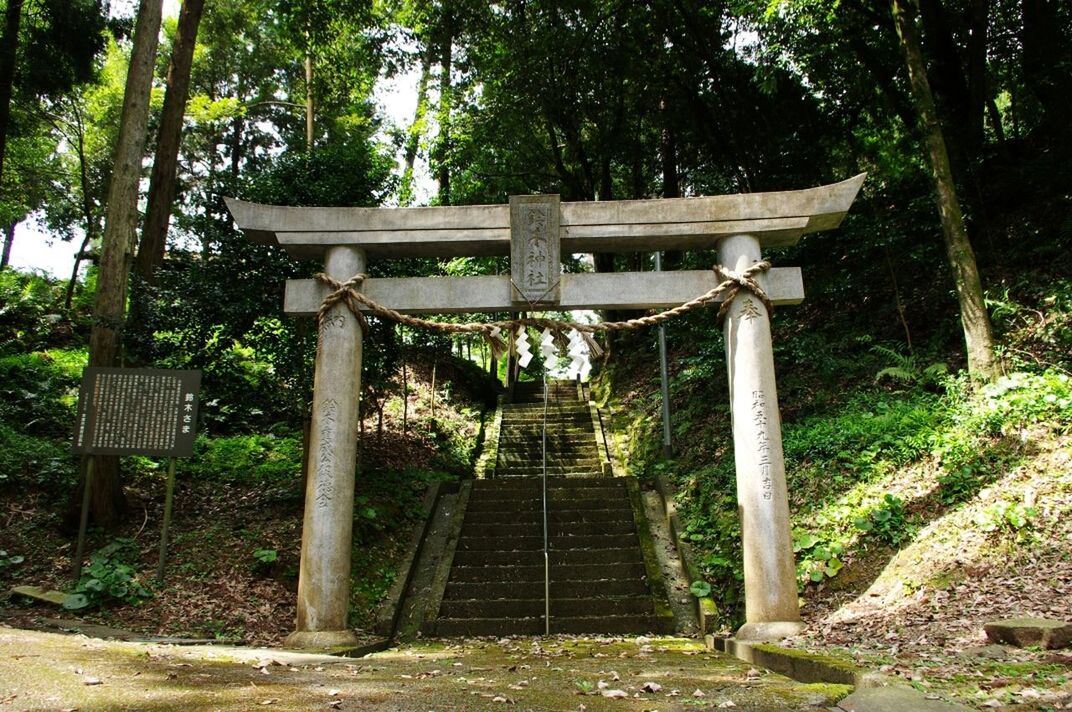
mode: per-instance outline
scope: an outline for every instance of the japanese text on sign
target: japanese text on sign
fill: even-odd
[[[87,368],[84,372],[78,407],[78,414],[73,450],[78,453],[114,455],[139,454],[153,456],[183,457],[192,455],[196,427],[200,379],[200,371],[106,368]]]

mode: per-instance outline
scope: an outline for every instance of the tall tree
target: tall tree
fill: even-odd
[[[943,133],[931,91],[916,26],[916,14],[910,0],[891,0],[891,7],[898,35],[905,59],[914,102],[927,151],[949,264],[953,272],[967,350],[969,372],[977,379],[990,380],[999,375],[990,320],[984,303],[981,281],[973,249],[969,240],[956,190]]]
[[[151,283],[155,270],[163,260],[171,214],[176,188],[176,173],[181,136],[197,34],[204,7],[204,0],[184,0],[180,13],[167,76],[167,84],[158,132],[155,156],[151,175],[145,221],[134,268],[141,279]]]
[[[3,34],[0,38],[0,181],[2,183],[7,134],[14,81],[14,76],[23,4],[23,0],[9,0],[5,12]],[[14,226],[10,227],[10,235],[13,240]],[[6,252],[10,251],[9,242],[5,242]]]
[[[162,0],[141,0],[136,21],[113,172],[110,184],[94,308],[94,321],[90,335],[89,366],[110,367],[120,365],[120,336],[124,320],[128,276],[134,252],[138,214],[138,187],[147,134],[150,96],[162,14]],[[103,526],[113,525],[122,511],[124,500],[116,458],[98,458],[91,510],[94,521]]]

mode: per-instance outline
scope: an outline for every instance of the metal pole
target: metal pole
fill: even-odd
[[[547,479],[547,411],[548,405],[547,376],[545,370],[543,374],[543,416],[542,439],[542,473],[543,495],[543,526],[544,548],[545,580],[545,635],[550,635],[550,591],[549,586],[550,576],[549,557],[548,524]]]
[[[85,543],[88,520],[90,497],[95,459],[93,455],[87,456],[86,471],[78,537],[75,554],[72,564],[72,578],[76,584],[80,578],[83,558],[85,550]]]
[[[158,565],[156,575],[157,582],[162,583],[165,564],[168,533],[171,519],[175,478],[175,470],[176,460],[173,456],[169,462],[164,511],[159,550]]]
[[[663,456],[669,460],[673,455],[670,426],[669,395],[667,357],[665,327],[661,324],[658,328],[661,387],[663,435]],[[656,251],[654,258],[655,271],[661,271],[661,252]]]

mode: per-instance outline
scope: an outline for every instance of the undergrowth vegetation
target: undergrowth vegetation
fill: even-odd
[[[72,312],[62,310],[63,283],[35,275],[0,269],[0,503],[6,522],[0,529],[0,590],[22,582],[69,591],[66,608],[90,619],[129,629],[266,643],[276,642],[292,628],[300,549],[303,496],[303,410],[295,407],[293,372],[275,368],[264,328],[247,343],[233,339],[201,391],[206,405],[192,457],[177,461],[175,509],[165,582],[154,580],[167,462],[138,455],[121,459],[129,515],[115,531],[90,526],[88,561],[76,582],[69,581],[69,547],[77,520],[80,463],[70,447],[82,371],[87,362],[88,324],[77,301]],[[377,374],[368,394],[377,404],[364,408],[355,496],[351,623],[359,628],[371,625],[376,609],[393,580],[429,483],[471,476],[495,393],[488,376],[472,364],[433,346],[417,345],[406,350],[407,387],[403,395],[400,373]],[[145,366],[190,367],[177,350]],[[432,370],[438,371],[432,413]]]
[[[1071,282],[1060,279],[1025,303],[1014,303],[1007,290],[999,309],[1009,373],[994,383],[974,389],[962,372],[948,374],[941,351],[915,352],[857,336],[800,330],[800,315],[778,315],[775,337],[787,478],[799,586],[805,601],[822,589],[857,588],[873,580],[899,549],[920,546],[914,570],[899,573],[910,588],[945,573],[940,562],[929,568],[924,551],[930,539],[955,538],[957,528],[983,532],[982,547],[1032,547],[1067,513],[1067,505],[1045,506],[1052,489],[1068,488],[1068,472],[1044,472],[1038,443],[1067,442],[1072,424],[1072,380],[1069,376],[1072,328],[1067,296]],[[735,629],[743,617],[743,577],[730,422],[721,340],[714,331],[711,338],[691,341],[670,363],[674,458],[662,459],[657,372],[653,350],[624,352],[604,371],[598,391],[615,406],[618,440],[633,471],[643,478],[666,477],[677,486],[685,536],[693,545],[725,626]]]

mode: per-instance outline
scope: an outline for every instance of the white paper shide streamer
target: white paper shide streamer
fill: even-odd
[[[533,355],[531,351],[531,347],[529,343],[526,328],[523,326],[519,326],[516,333],[515,346],[515,352],[518,358],[518,363],[521,368],[525,368],[531,360]]]
[[[554,342],[554,334],[550,328],[545,328],[542,332],[539,349],[546,363],[551,363],[557,356],[557,348]]]
[[[569,336],[569,345],[567,353],[571,360],[570,366],[567,371],[567,377],[572,380],[578,377],[582,380],[586,380],[592,368],[589,356],[589,347],[580,333],[576,330],[571,330]]]

